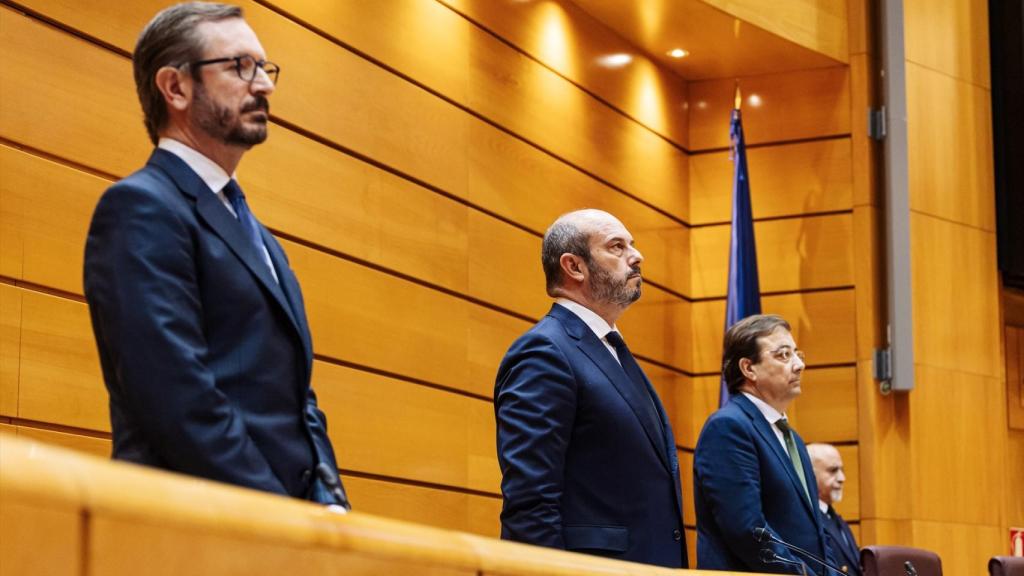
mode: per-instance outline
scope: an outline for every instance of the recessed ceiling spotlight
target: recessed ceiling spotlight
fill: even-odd
[[[633,58],[631,55],[623,53],[617,53],[600,57],[598,60],[601,65],[611,68],[617,68],[622,67],[632,62]]]
[[[748,102],[751,106],[756,107],[760,107],[763,102],[762,98],[757,94],[751,94],[748,98]]]
[[[691,54],[687,50],[680,48],[676,48],[667,52],[667,55],[673,58],[680,59],[685,57]]]

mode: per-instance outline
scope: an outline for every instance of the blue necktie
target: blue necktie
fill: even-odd
[[[264,246],[258,224],[249,209],[243,192],[237,182],[232,178],[224,188],[223,192],[231,204],[239,221],[255,250],[260,260],[265,260],[264,251]]]
[[[663,426],[653,396],[653,392],[647,382],[642,370],[631,353],[623,339],[617,331],[608,332],[605,338],[615,349],[622,367],[627,376],[637,389],[640,394],[648,400],[650,412],[649,414],[662,430]]]

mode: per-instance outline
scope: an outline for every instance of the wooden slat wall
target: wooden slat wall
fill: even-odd
[[[622,76],[579,64],[619,40],[568,2],[510,8],[486,2],[416,0],[328,3],[299,0],[242,3],[269,56],[283,67],[269,140],[247,155],[238,172],[257,215],[281,238],[305,291],[317,358],[314,377],[356,505],[368,512],[496,536],[500,503],[490,400],[496,368],[505,348],[549,306],[538,261],[541,232],[559,213],[586,206],[608,209],[627,223],[645,256],[646,295],[620,322],[673,417],[684,468],[687,535],[693,554],[692,451],[704,420],[716,405],[727,261],[731,171],[726,148],[733,78],[687,84],[642,58]],[[109,438],[106,401],[81,290],[82,245],[93,205],[106,186],[143,164],[148,151],[127,57],[138,31],[165,1],[68,3],[55,0],[27,0],[0,8],[0,202],[0,302],[0,416],[21,435],[102,453]],[[761,107],[745,106],[764,309],[786,315],[810,358],[805,395],[792,411],[805,439],[839,443],[848,465],[850,494],[858,494],[857,383],[862,376],[856,339],[860,284],[855,244],[869,234],[855,214],[858,117],[851,119],[851,68],[843,66],[739,79],[745,95],[759,94]],[[564,60],[537,36],[553,5],[568,36]],[[856,525],[860,499],[851,496],[839,508]],[[647,84],[658,87],[641,99],[636,94]],[[650,96],[664,110],[651,113]]]

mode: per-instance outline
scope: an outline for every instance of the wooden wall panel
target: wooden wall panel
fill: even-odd
[[[762,311],[781,315],[791,324],[796,342],[806,353],[809,366],[853,362],[855,354],[854,326],[855,322],[854,303],[854,290],[831,291],[788,294],[762,298]],[[703,374],[720,372],[721,347],[724,334],[725,300],[712,300],[692,303],[693,321],[694,371]]]
[[[495,494],[500,494],[500,476],[494,442],[495,437],[493,407],[489,401],[450,393],[416,384],[322,362],[315,365],[314,384],[321,408],[329,415],[329,430],[341,468],[363,472],[459,487]]]
[[[110,458],[112,451],[112,442],[109,438],[105,438],[75,433],[46,429],[21,424],[17,429],[17,435],[22,438],[59,446],[98,457],[103,458]],[[107,399],[104,394],[99,400],[105,403]]]
[[[912,260],[911,265],[911,279],[914,290],[913,311],[914,357],[916,363],[998,378],[1003,370],[1000,355],[999,301],[995,238],[994,234],[917,213],[912,211],[910,236]]]
[[[709,4],[732,15],[741,20],[770,31],[795,43],[826,55],[840,62],[846,62],[848,56],[847,21],[846,2],[831,0],[796,0],[772,6],[756,0],[704,0]]]
[[[843,138],[754,148],[747,151],[748,168],[751,185],[751,202],[755,219],[851,209],[852,205],[852,176],[851,139]],[[690,224],[701,224],[730,222],[731,216],[734,167],[729,151],[693,155],[690,159]]]
[[[6,284],[0,284],[0,415],[7,416],[17,416],[21,354],[22,292],[18,289]]]
[[[502,500],[498,497],[491,497],[450,491],[421,486],[391,482],[354,476],[344,477],[346,490],[358,511],[445,529],[469,532],[495,538],[500,536],[500,515]]]
[[[1007,417],[1009,428],[1024,431],[1024,328],[1008,325],[1004,328],[1005,374],[1007,405]]]
[[[992,131],[991,98],[990,91],[909,62],[906,69],[909,186],[911,209],[945,219],[990,231],[995,231],[995,202]]]
[[[747,145],[849,134],[851,127],[849,81],[848,67],[837,67],[742,78],[739,82],[744,99],[756,94],[761,98],[761,105],[754,107],[745,100],[743,111],[745,137]],[[734,105],[735,79],[725,79],[692,82],[689,87],[690,117],[690,150],[694,151],[729,147],[729,116]]]
[[[127,174],[142,165],[148,153],[149,145],[141,124],[129,61],[4,7],[0,9],[3,25],[0,29],[0,55],[7,64],[0,68],[0,136],[44,151],[56,142],[61,146],[64,158],[76,163],[94,167],[102,166],[117,174]],[[40,121],[39,105],[47,102],[46,122]],[[113,127],[116,137],[110,139],[96,138],[110,132]],[[84,109],[90,110],[90,114],[81,114]]]
[[[798,399],[789,407],[788,414],[789,418],[807,442],[856,442],[858,438],[858,411],[855,366],[841,368],[806,369],[802,379],[802,392]]]
[[[23,289],[22,345],[18,416],[25,419],[36,420],[101,431],[110,431],[110,426],[106,397],[95,343],[86,306],[78,302]]]
[[[685,148],[687,144],[686,83],[677,75],[660,67],[626,40],[584,11],[575,3],[564,0],[541,3],[518,3],[471,0],[441,0],[445,3],[570,80],[586,89],[645,126]],[[629,53],[633,58],[629,66],[617,68],[591,64],[610,53]]]
[[[49,576],[82,576],[81,561],[83,543],[82,516],[75,506],[49,503],[31,504],[10,500],[10,496],[4,494],[4,502],[0,509],[0,541],[4,542],[0,549],[0,574],[7,576],[34,574],[45,574]]]
[[[690,324],[691,303],[648,285],[642,287],[643,295],[620,318],[617,323],[620,328],[631,349],[636,355],[666,364],[682,370],[688,370],[692,365],[691,345],[686,329]]]
[[[852,215],[838,214],[754,222],[760,288],[762,292],[772,292],[831,287],[848,286],[853,283],[853,262]],[[691,291],[694,298],[725,296],[727,292],[729,263],[730,225],[719,225],[691,229]]]
[[[988,3],[969,0],[909,0],[904,4],[905,34],[905,56],[907,60],[949,76],[961,79],[986,88],[990,86],[990,70],[988,36]],[[913,108],[908,106],[908,111],[913,112]],[[945,95],[933,94],[939,98]]]
[[[908,466],[914,477],[912,497],[914,519],[953,523],[965,523],[994,526],[999,525],[999,516],[995,512],[1001,505],[1000,495],[1008,463],[1004,461],[1004,442],[998,439],[1006,434],[1005,421],[1000,417],[1003,400],[999,378],[972,375],[964,371],[940,369],[921,364],[915,364],[915,381],[909,421],[909,446],[911,460]]]
[[[0,161],[4,176],[0,184],[0,223],[3,227],[3,248],[0,254],[0,274],[11,278],[24,280],[73,293],[82,293],[82,265],[89,218],[102,191],[109,185],[109,181],[58,163],[0,144]]]

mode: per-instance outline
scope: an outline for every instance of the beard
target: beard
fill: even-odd
[[[253,121],[254,125],[246,126],[241,119],[243,114],[254,111],[262,111],[269,117],[269,102],[263,94],[257,94],[245,103],[239,111],[235,112],[217,103],[210,97],[201,83],[196,83],[193,116],[197,126],[210,136],[228,144],[249,148],[266,140],[267,132],[266,117]]]
[[[840,489],[834,489],[830,491],[831,498],[833,503],[837,503],[841,501],[843,496],[843,489],[839,488]]]
[[[614,277],[612,273],[595,263],[592,267],[591,284],[594,298],[599,301],[612,303],[621,306],[627,306],[638,300],[641,294],[642,277],[638,282],[635,288],[630,288],[628,282],[633,276],[640,277],[640,265],[632,266],[630,273],[620,278]]]

